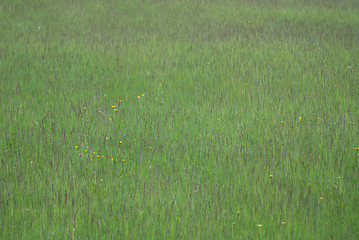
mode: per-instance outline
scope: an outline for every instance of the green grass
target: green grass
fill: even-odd
[[[227,0],[223,1],[136,1],[51,1],[4,1],[0,2],[0,111],[0,155],[0,239],[359,239],[358,195],[359,125],[359,57],[359,5],[356,0],[336,1],[274,1]]]

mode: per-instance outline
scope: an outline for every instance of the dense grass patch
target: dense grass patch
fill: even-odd
[[[1,133],[0,188],[0,238],[5,239],[220,239],[354,239],[359,238],[358,227],[359,94],[358,62],[359,44],[359,4],[353,0],[339,1],[216,1],[50,1],[3,1],[0,5],[0,82]]]

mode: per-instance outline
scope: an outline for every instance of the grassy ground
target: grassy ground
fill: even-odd
[[[274,1],[199,0],[165,1],[77,1],[61,0],[13,1],[5,0],[0,3],[0,111],[0,155],[0,239],[291,239],[359,239],[358,175],[359,145],[359,57],[359,4],[356,0],[336,1]]]

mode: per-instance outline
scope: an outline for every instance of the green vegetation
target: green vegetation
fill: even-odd
[[[355,0],[334,1],[324,0],[270,0],[266,1],[234,0],[131,1],[63,0],[12,1],[5,0],[0,3],[0,111],[0,155],[0,239],[359,239],[358,175],[359,143],[359,3]]]

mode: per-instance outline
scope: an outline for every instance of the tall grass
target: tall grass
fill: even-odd
[[[353,0],[341,1],[214,1],[38,1],[3,1],[0,5],[0,82],[1,133],[0,190],[0,239],[7,239],[319,239],[355,239],[359,237],[358,222],[359,98],[358,62],[359,38],[358,2]]]

